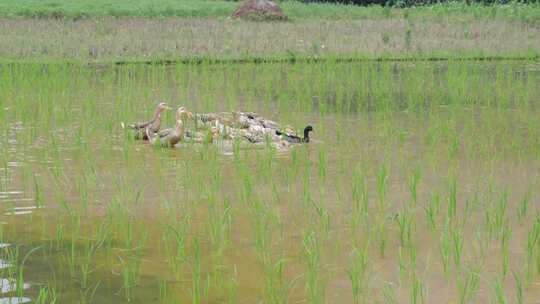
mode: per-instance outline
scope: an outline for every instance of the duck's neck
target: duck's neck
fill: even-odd
[[[304,142],[308,143],[310,139],[309,138],[309,133],[310,131],[306,129],[304,131],[304,136],[302,140]]]
[[[160,108],[156,109],[156,111],[154,115],[154,121],[157,121],[161,119],[162,111],[162,110],[163,109]]]
[[[182,136],[183,134],[183,124],[181,123],[177,123],[176,128],[176,135],[178,136]]]

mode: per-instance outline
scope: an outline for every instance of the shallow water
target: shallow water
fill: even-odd
[[[0,269],[6,283],[24,269],[24,287],[20,296],[10,289],[0,303],[10,303],[8,297],[24,296],[16,304],[37,299],[40,290],[55,290],[60,303],[153,303],[292,302],[349,303],[354,301],[351,279],[356,253],[366,252],[365,271],[360,271],[359,302],[393,302],[444,303],[497,301],[501,296],[514,303],[519,294],[515,278],[523,280],[523,301],[532,302],[540,296],[536,256],[540,256],[540,244],[532,248],[533,262],[527,263],[528,234],[538,219],[540,163],[540,125],[539,121],[540,79],[538,63],[447,63],[192,66],[146,67],[2,66],[0,91],[2,131],[0,175],[1,241],[12,245],[1,249],[2,265],[17,265]],[[182,145],[176,149],[156,149],[143,142],[133,141],[119,123],[147,119],[159,99],[200,112],[240,109],[254,111],[299,129],[310,123],[315,129],[313,142],[280,152],[265,146],[235,151],[225,143],[214,145]],[[172,126],[173,114],[166,113],[163,124]],[[428,210],[434,211],[434,227],[429,228]],[[445,245],[449,254],[446,274],[443,266]]]

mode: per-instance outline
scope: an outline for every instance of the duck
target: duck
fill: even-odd
[[[242,138],[247,139],[249,142],[254,143],[260,143],[264,141],[264,134],[255,128],[252,128],[248,129],[241,129],[240,135],[241,133]]]
[[[196,131],[186,130],[185,134],[184,134],[186,138],[190,141],[197,143],[215,143],[218,141],[220,134],[220,129],[214,126],[210,128],[209,132],[205,134],[206,133]]]
[[[212,113],[196,114],[196,121],[204,125],[208,126],[212,126],[212,124],[218,123],[225,126],[242,129],[246,129],[253,125],[259,125],[265,128],[275,129],[278,130],[280,125],[274,121],[265,118],[258,114],[254,112],[221,112],[219,113]]]
[[[217,143],[219,139],[221,131],[218,127],[211,127],[209,137],[207,138],[207,142],[210,143]]]
[[[210,127],[214,124],[216,123],[220,123],[225,125],[229,125],[229,126],[233,124],[233,115],[235,115],[231,112],[222,112],[218,113],[210,113],[196,114],[196,120],[195,118],[196,124],[202,124],[203,126]]]
[[[175,128],[172,131],[160,133],[155,133],[151,132],[149,128],[146,129],[146,133],[150,143],[154,145],[165,147],[173,147],[182,140],[184,134],[183,127],[183,123],[181,119],[177,119]]]
[[[188,118],[192,118],[193,114],[184,107],[180,106],[177,110],[175,115],[176,119],[177,120],[181,120],[183,121],[186,117]],[[175,128],[166,128],[168,129],[161,130],[158,132],[154,132],[150,129],[149,132],[156,133],[160,137],[164,137],[171,133],[175,131]]]
[[[149,140],[146,130],[150,130],[151,133],[155,133],[159,132],[161,126],[161,122],[162,114],[165,110],[171,110],[171,108],[167,106],[163,101],[157,105],[153,119],[149,121],[145,122],[134,123],[127,126],[129,128],[135,131],[134,139],[139,140]]]
[[[280,128],[279,124],[276,122],[258,115],[256,113],[252,113],[254,114],[253,119],[256,123],[262,126],[266,129],[268,129],[279,130]]]
[[[285,130],[284,132],[280,131],[276,131],[276,134],[280,136],[282,140],[286,141],[290,143],[308,143],[310,142],[309,133],[314,131],[313,130],[313,126],[309,125],[304,128],[304,136],[300,137],[290,130]]]
[[[234,126],[242,129],[247,129],[251,127],[252,126],[261,125],[260,121],[259,120],[263,118],[258,114],[253,112],[234,112],[235,122],[234,120],[235,124]]]
[[[263,126],[257,125],[252,125],[246,129],[233,129],[226,132],[233,135],[228,139],[232,139],[239,138],[244,139],[252,143],[262,143],[268,141],[272,142],[276,142],[281,141],[281,137],[277,134],[277,130],[272,129],[268,128],[264,128]]]
[[[313,131],[313,127],[309,126],[305,127],[303,137],[298,136],[292,128],[281,128],[280,124],[272,120],[268,119],[254,112],[248,112],[235,111],[231,112],[196,114],[196,122],[201,123],[207,128],[219,128],[219,134],[224,140],[242,139],[255,144],[267,141],[284,145],[302,143],[310,142],[309,133]],[[200,142],[205,135],[199,132],[191,132],[187,131],[188,137]]]

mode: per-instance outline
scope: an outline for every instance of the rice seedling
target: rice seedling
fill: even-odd
[[[3,216],[0,231],[0,243],[0,273],[23,287],[29,282],[41,288],[20,289],[17,294],[38,303],[145,302],[151,303],[262,302],[429,303],[443,295],[450,302],[531,302],[540,295],[534,288],[540,273],[540,224],[535,187],[539,156],[538,90],[535,64],[526,62],[388,62],[342,63],[338,59],[321,62],[219,64],[202,60],[199,64],[95,66],[32,63],[0,65],[0,199]],[[157,101],[165,101],[172,107],[183,106],[196,113],[242,110],[255,112],[299,131],[308,123],[315,128],[310,144],[278,148],[268,140],[259,145],[220,139],[217,144],[183,142],[176,149],[155,149],[133,138],[121,125],[150,116]],[[410,51],[414,51],[419,39],[418,24],[410,14]],[[163,114],[163,129],[174,124],[174,113]],[[190,119],[184,121],[187,131],[203,125]],[[21,261],[34,248],[42,248],[27,257],[22,270]],[[388,45],[402,38],[389,36]]]
[[[159,297],[160,303],[167,303],[168,295],[168,289],[167,282],[165,281],[161,281],[159,284]]]
[[[438,193],[434,193],[430,195],[430,197],[429,201],[426,207],[424,207],[428,228],[432,231],[434,231],[437,227],[436,218],[438,215],[440,211],[440,197]]]
[[[390,303],[394,304],[399,303],[395,290],[393,286],[390,282],[386,282],[382,290],[383,295],[385,299],[386,303]]]
[[[404,248],[400,247],[398,249],[398,258],[399,276],[399,280],[400,286],[406,281],[408,273],[408,267],[407,267],[405,259],[403,255],[403,249]]]
[[[351,281],[354,303],[361,303],[362,296],[366,296],[366,288],[369,284],[368,267],[368,257],[369,241],[361,248],[355,248],[351,254],[351,258],[352,260],[351,265],[348,271],[349,280]]]
[[[387,244],[388,238],[387,240],[386,214],[388,206],[386,201],[387,191],[388,173],[385,165],[382,165],[379,169],[377,177],[378,208],[378,229],[379,249],[380,255],[383,256],[385,255]]]
[[[523,282],[521,277],[515,272],[514,271],[513,276],[515,281],[516,291],[516,303],[520,304],[524,303],[523,294]]]
[[[506,294],[503,287],[502,280],[499,278],[494,278],[492,282],[491,282],[494,295],[493,293],[493,302],[500,304],[504,304],[507,303],[507,299]]]
[[[308,268],[306,276],[306,286],[308,293],[308,297],[311,303],[320,303],[324,302],[324,287],[322,284],[322,280],[320,272],[321,271],[320,250],[320,246],[318,237],[315,231],[312,230],[305,233],[303,240],[303,246],[306,257],[306,261]]]
[[[452,252],[452,247],[451,232],[449,228],[447,223],[445,226],[443,231],[441,232],[440,247],[441,260],[443,268],[444,274],[447,275],[449,270],[449,264]],[[456,245],[461,246],[461,242]],[[453,257],[459,257],[457,254]],[[460,242],[459,238],[457,241]]]
[[[411,198],[414,206],[416,206],[418,198],[418,185],[420,181],[421,175],[421,173],[420,168],[417,167],[414,171],[409,183],[409,190],[411,194]]]
[[[280,256],[281,257],[277,257],[275,263],[271,258],[267,257],[263,260],[265,275],[265,291],[266,297],[270,303],[285,303],[287,298],[287,294],[289,287],[285,284],[283,276],[284,266],[285,261],[284,257]],[[233,289],[236,286],[232,285]]]
[[[527,276],[528,280],[530,279],[535,265],[533,264],[537,261],[536,257],[538,250],[538,243],[540,240],[540,219],[537,215],[532,227],[527,234],[527,247],[526,245],[527,253]],[[540,268],[536,267],[536,269],[540,269]]]
[[[172,269],[175,275],[179,280],[182,273],[182,266],[186,261],[188,257],[186,250],[186,241],[187,243],[186,228],[185,221],[178,221],[177,226],[168,226],[164,239],[169,264]]]
[[[509,224],[508,223],[503,226],[503,228],[501,240],[501,244],[502,268],[502,272],[503,278],[505,277],[509,270],[509,254],[510,256],[509,249],[509,242],[511,235],[511,228]]]
[[[411,286],[411,292],[410,299],[411,303],[425,303],[426,301],[424,291],[424,287],[422,282],[414,272],[413,271]]]
[[[54,304],[59,303],[59,296],[58,291],[53,287],[47,286],[39,289],[39,292],[36,298],[36,303],[39,304]]]
[[[404,210],[396,216],[396,220],[398,224],[400,241],[402,246],[412,247],[412,235],[415,228],[415,224],[414,220],[413,215],[408,209]]]
[[[352,191],[353,213],[352,221],[353,233],[357,232],[358,227],[362,221],[367,220],[368,213],[369,209],[369,199],[368,190],[365,178],[363,174],[361,173],[359,168],[356,168],[353,173],[352,180]]]
[[[457,183],[455,179],[451,182],[449,189],[449,194],[448,205],[447,216],[450,221],[451,221],[455,218],[457,210]]]
[[[451,239],[453,256],[455,265],[458,270],[460,269],[462,263],[463,241],[463,232],[457,228],[453,228],[451,232]]]
[[[81,290],[81,294],[80,301],[82,303],[92,303],[94,300],[95,294],[100,285],[100,282],[97,282],[94,286],[90,286],[85,289]]]
[[[457,282],[459,297],[459,303],[469,303],[474,302],[474,298],[477,291],[479,287],[480,281],[480,276],[478,272],[473,268],[468,268],[464,274],[465,278],[458,277]]]
[[[525,193],[518,206],[517,213],[518,220],[521,222],[527,217],[529,209],[531,192],[531,189]]]
[[[93,256],[95,250],[92,245],[91,245],[87,243],[85,246],[82,261],[79,266],[80,268],[80,281],[81,287],[84,291],[88,286],[89,280],[89,276],[93,270],[91,269]]]
[[[201,253],[200,244],[198,239],[194,239],[193,244],[193,248],[194,252],[192,268],[192,290],[191,288],[192,296],[192,304],[202,303],[203,290],[204,286],[202,280],[203,280],[201,270],[202,272],[201,265]]]

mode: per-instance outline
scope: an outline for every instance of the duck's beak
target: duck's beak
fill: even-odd
[[[186,113],[189,119],[190,117],[190,119],[193,118],[193,116],[194,116],[192,112],[188,111],[186,111]]]
[[[168,106],[164,106],[163,109],[168,110],[172,110],[172,108]]]

